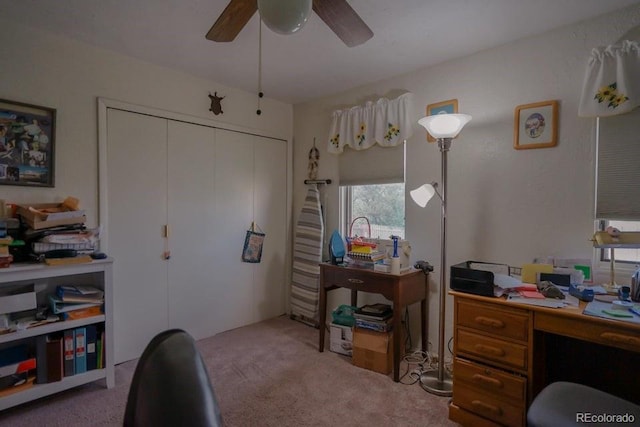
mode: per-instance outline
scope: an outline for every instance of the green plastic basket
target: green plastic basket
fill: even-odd
[[[341,305],[332,312],[333,323],[338,324],[344,326],[349,326],[351,327],[355,325],[355,319],[352,314],[357,310],[357,307],[346,305]]]

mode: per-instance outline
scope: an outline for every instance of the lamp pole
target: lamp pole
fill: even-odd
[[[446,211],[447,189],[447,154],[451,146],[452,138],[437,138],[438,146],[441,152],[441,190],[440,194],[441,202],[441,248],[439,300],[439,323],[438,346],[438,369],[434,373],[433,371],[424,373],[420,376],[420,383],[423,389],[433,394],[441,396],[452,396],[452,379],[446,374],[444,366],[445,330],[446,288]]]

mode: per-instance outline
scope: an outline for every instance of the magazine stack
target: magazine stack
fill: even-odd
[[[392,330],[392,323],[393,311],[390,305],[386,304],[378,303],[379,304],[365,305],[359,308],[352,314],[355,319],[355,326],[359,328],[371,330],[379,332],[386,332]]]

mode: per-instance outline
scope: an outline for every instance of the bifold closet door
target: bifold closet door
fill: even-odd
[[[278,140],[262,137],[255,137],[254,148],[255,165],[254,170],[254,195],[253,199],[255,222],[266,232],[261,263],[254,265],[254,322],[274,317],[285,313],[286,291],[286,272],[287,194],[287,169],[286,165],[287,153],[286,141]]]
[[[228,227],[224,220],[218,216],[216,210],[215,184],[216,156],[215,129],[176,121],[169,121],[168,128],[169,153],[168,168],[168,208],[169,228],[168,247],[172,255],[168,261],[169,317],[170,327],[184,329],[197,339],[211,336],[218,332],[217,326],[219,322],[218,313],[224,306],[226,302],[220,298],[216,278],[226,266],[217,259],[216,246],[222,246],[229,250],[229,242],[218,239],[215,233],[216,229]]]
[[[114,310],[114,362],[119,363],[139,357],[148,342],[159,332],[168,327],[167,298],[167,264],[162,255],[163,242],[162,228],[167,219],[167,120],[119,110],[109,109],[107,113],[107,166],[107,216],[106,221],[109,238],[108,254],[116,259],[113,266]]]
[[[253,150],[254,136],[238,132],[216,129],[215,180],[214,194],[215,206],[213,217],[216,225],[214,238],[212,263],[218,266],[213,277],[216,289],[216,295],[214,315],[217,320],[212,326],[223,331],[254,323],[253,309],[254,305],[253,272],[252,264],[242,262],[241,256],[246,231],[249,227],[253,218],[254,154]]]

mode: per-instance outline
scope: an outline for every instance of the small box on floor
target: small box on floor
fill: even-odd
[[[354,328],[353,335],[353,353],[352,360],[354,365],[363,368],[384,374],[388,374],[392,371],[393,359],[392,345],[393,341],[393,331],[387,332],[378,332],[370,330],[358,328]]]
[[[352,328],[348,326],[339,325],[331,322],[330,327],[330,351],[349,356],[352,356],[352,347],[353,337]]]

